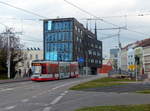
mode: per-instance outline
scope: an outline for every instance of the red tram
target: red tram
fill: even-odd
[[[79,76],[79,73],[78,62],[61,62],[45,61],[33,61],[32,64],[32,69],[33,75],[31,76],[31,80],[34,81],[42,81],[55,80],[67,78],[74,78]]]

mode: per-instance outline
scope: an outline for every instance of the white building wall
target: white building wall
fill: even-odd
[[[127,67],[128,67],[135,64],[135,58],[134,49],[133,48],[129,48],[127,52]]]
[[[144,47],[143,50],[143,58],[144,72],[145,74],[149,74],[149,79],[150,77],[150,46],[146,46],[148,47]]]
[[[24,60],[22,62],[18,63],[17,69],[18,71],[21,70],[21,77],[26,76],[27,75],[30,68],[31,68],[31,64],[33,60],[43,60],[43,50],[40,50],[36,48],[37,49],[33,48],[32,49],[32,50],[28,48],[28,49],[23,50],[24,56]]]
[[[125,49],[121,51],[121,69],[127,71],[128,70],[127,65],[127,50]]]

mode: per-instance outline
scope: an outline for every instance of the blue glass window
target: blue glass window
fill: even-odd
[[[52,21],[48,21],[48,27],[47,25],[49,31],[50,30],[52,29]]]
[[[59,60],[68,61],[72,60],[72,42],[66,42],[68,41],[72,41],[72,32],[70,32],[72,29],[72,22],[70,21],[65,21],[59,22],[57,21],[53,22],[55,21],[51,22],[53,21],[47,21],[49,22],[45,22],[44,26],[46,31],[49,30],[56,30],[54,31],[59,30],[56,32],[45,32],[45,56],[46,60]],[[66,41],[65,43],[61,43],[57,41]],[[53,43],[54,42],[56,43]]]

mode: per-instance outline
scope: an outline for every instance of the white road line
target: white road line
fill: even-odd
[[[57,98],[53,100],[50,104],[53,105],[60,101],[61,100],[63,96],[58,96]]]
[[[7,91],[14,90],[14,88],[6,88],[8,89],[4,89],[0,90],[0,92],[3,92]]]
[[[80,82],[78,81],[73,81],[75,82],[66,83],[62,85],[52,88],[52,90],[55,90],[62,87],[75,83]]]
[[[70,91],[66,91],[64,93],[66,94]]]
[[[37,98],[37,96],[32,96],[32,98]]]
[[[64,93],[59,94],[62,96],[63,96],[67,95]]]
[[[130,94],[127,92],[123,92],[125,93],[118,93],[121,94]]]
[[[30,100],[28,99],[25,99],[21,100],[21,102],[28,102]]]
[[[11,110],[15,108],[16,106],[15,104],[14,106],[10,106],[3,108],[6,110]]]
[[[51,107],[47,107],[42,110],[44,111],[49,111],[53,108]]]

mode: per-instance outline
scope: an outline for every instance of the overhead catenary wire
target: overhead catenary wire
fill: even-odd
[[[0,4],[2,4],[16,9],[24,12],[27,13],[40,17],[40,18],[44,19],[49,18],[44,16],[43,16],[34,12],[21,8],[8,3],[1,1],[0,0]]]
[[[7,29],[8,26],[2,23],[0,23],[2,25]]]
[[[0,17],[1,20],[6,19],[4,20],[8,19],[13,20],[18,20],[31,21],[39,21],[41,19],[29,18],[21,18],[9,17]]]
[[[103,22],[111,25],[116,27],[120,27],[120,26],[113,23],[107,21],[103,19],[102,18],[95,15],[83,9],[69,1],[65,0],[64,1],[69,4],[83,12],[93,17],[95,18],[93,19],[98,19]],[[128,28],[125,28],[127,29],[123,29],[125,30],[136,33],[142,35],[146,36],[150,36],[150,35],[142,32],[132,30]]]
[[[36,40],[34,39],[36,38],[29,35],[25,34],[23,35],[25,35],[33,38],[34,40],[28,39],[26,39],[20,38],[20,40],[28,41],[33,42],[44,42],[41,40]],[[2,23],[0,23],[2,25],[6,27],[4,28],[8,28],[8,26]],[[5,33],[0,33],[0,34],[4,34]],[[18,33],[17,31],[16,33]],[[20,32],[19,31],[19,33],[20,33]]]
[[[20,40],[31,42],[37,42],[42,43],[43,41],[34,40],[28,39],[23,39],[21,38]]]
[[[144,14],[140,13],[142,14],[128,14],[115,16],[102,16],[101,19],[114,18],[118,18],[129,17],[133,17],[138,16],[136,17],[146,16],[150,16],[150,14]],[[96,18],[90,19],[92,18],[83,18],[80,20],[86,20],[84,19],[89,20],[100,20]]]
[[[95,15],[87,11],[72,3],[66,0],[64,0],[65,2],[75,7],[76,8],[77,8],[83,12],[91,16],[95,17],[95,18],[100,20],[105,23],[112,25],[116,27],[121,27],[117,25],[107,21],[103,19],[102,18]],[[25,12],[39,17],[43,19],[47,19],[48,17],[43,16],[34,12],[21,8],[8,3],[0,1],[0,4],[3,4],[8,6],[19,10]],[[142,32],[132,30],[128,28],[124,29],[127,30],[131,32],[137,33],[145,36],[150,36],[150,35]]]

